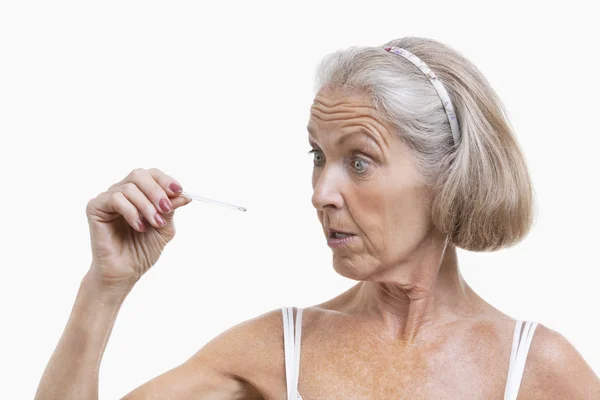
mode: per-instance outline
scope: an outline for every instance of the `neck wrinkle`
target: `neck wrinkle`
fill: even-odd
[[[463,310],[471,291],[459,272],[455,246],[449,246],[447,235],[445,240],[432,240],[416,253],[429,255],[386,271],[385,276],[361,282],[356,286],[355,297],[357,308],[368,315],[370,320],[382,325],[381,331],[384,338],[413,344],[424,327],[437,322],[453,320]]]

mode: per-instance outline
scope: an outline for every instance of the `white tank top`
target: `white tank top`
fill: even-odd
[[[294,318],[293,307],[282,307],[283,321],[285,365],[287,394],[287,400],[302,400],[301,396],[298,392],[298,384],[300,357],[300,343],[302,324],[302,308],[297,308],[296,323],[294,323]],[[505,388],[504,400],[516,400],[524,371],[526,359],[537,324],[536,322],[517,320],[515,326],[506,385]],[[524,321],[525,324],[522,335],[521,332]]]

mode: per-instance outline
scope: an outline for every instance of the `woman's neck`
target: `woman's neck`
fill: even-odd
[[[395,340],[401,340],[410,343],[414,342],[422,327],[456,320],[459,315],[471,314],[486,303],[466,284],[459,271],[455,246],[445,247],[445,242],[431,240],[415,252],[416,256],[410,260],[380,273],[366,281],[362,281],[352,288],[348,294],[352,309],[380,327],[378,331]]]

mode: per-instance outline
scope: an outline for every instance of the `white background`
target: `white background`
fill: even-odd
[[[234,324],[282,306],[307,306],[327,300],[355,284],[332,270],[331,256],[310,201],[312,161],[305,129],[313,96],[314,67],[326,53],[353,45],[380,45],[391,39],[414,35],[433,38],[454,46],[481,69],[506,104],[531,171],[538,207],[536,223],[528,238],[515,247],[492,253],[458,252],[462,273],[475,290],[495,306],[515,318],[536,320],[566,336],[600,374],[598,262],[599,233],[598,188],[600,133],[598,127],[599,59],[596,42],[600,32],[589,2],[570,1],[560,9],[546,3],[486,2],[304,2],[291,6],[284,2],[28,1],[6,1],[0,4],[0,99],[2,240],[0,398],[32,399],[42,373],[67,321],[79,284],[91,260],[85,208],[87,201],[136,168],[159,168],[181,181],[185,190],[249,207],[247,214],[194,201],[176,213],[177,234],[153,269],[142,278],[122,307],[101,365],[100,392],[102,399],[115,399],[155,376],[183,362],[213,337]]]

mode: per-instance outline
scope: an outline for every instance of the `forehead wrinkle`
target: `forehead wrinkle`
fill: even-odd
[[[346,106],[326,107],[322,107],[317,104],[312,104],[310,112],[311,112],[311,116],[319,120],[328,121],[338,119],[346,119],[356,117],[365,116],[369,116],[370,107],[366,106]]]
[[[380,151],[384,152],[383,146],[380,144],[379,139],[383,142],[385,146],[389,147],[389,143],[382,131],[386,128],[373,117],[371,105],[356,105],[356,103],[343,100],[338,102],[329,102],[329,104],[316,98],[311,108],[311,118],[319,121],[344,120],[363,118],[360,122],[363,126],[359,126],[358,131],[364,134],[377,145]],[[310,121],[307,127],[310,136],[316,140],[317,133],[312,127]],[[345,136],[338,138],[338,143],[341,143]],[[342,128],[352,125],[350,124],[342,124]]]

